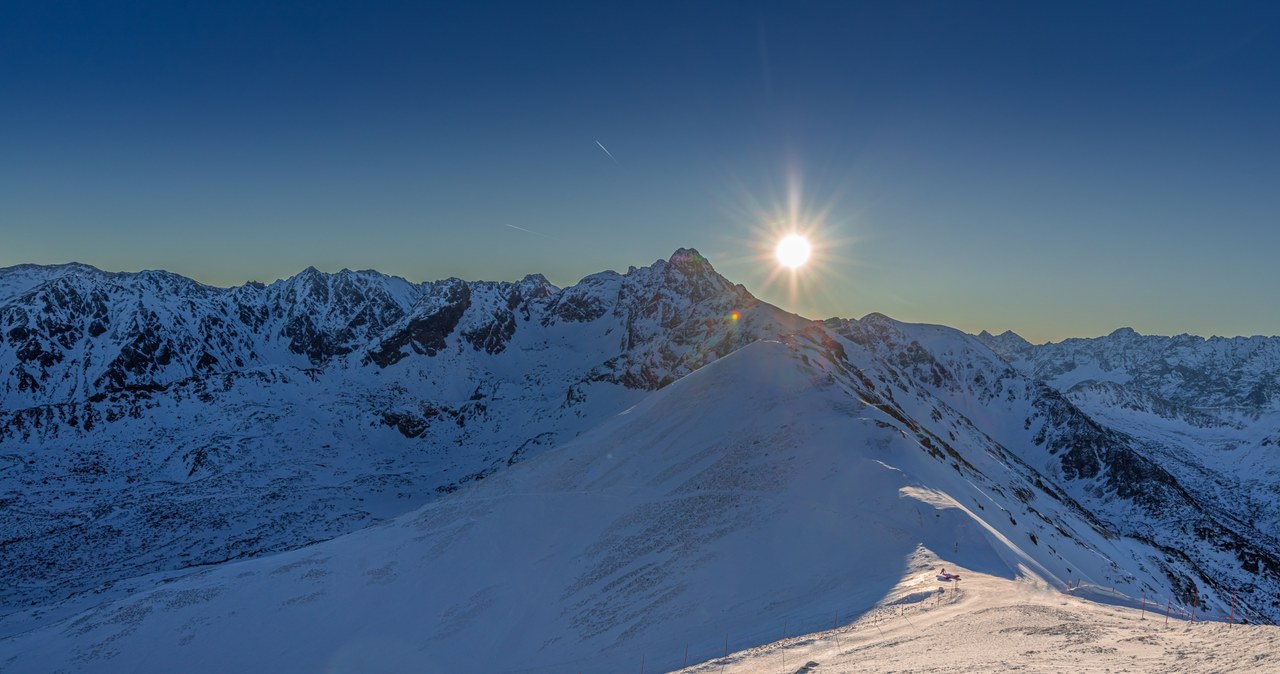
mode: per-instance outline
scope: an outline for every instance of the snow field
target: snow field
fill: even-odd
[[[1030,578],[1009,580],[963,570],[957,589],[941,589],[930,572],[909,574],[882,605],[851,624],[837,629],[786,639],[679,670],[684,674],[771,674],[779,672],[825,674],[913,672],[985,673],[990,672],[1153,672],[1188,673],[1280,671],[1280,627],[1230,624],[1218,622],[1191,622],[1133,608],[1096,603],[1057,592]],[[894,605],[892,597],[918,591],[925,587],[929,600]]]

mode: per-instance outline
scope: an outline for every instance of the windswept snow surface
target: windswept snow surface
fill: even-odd
[[[812,362],[813,344],[753,343],[691,374],[571,441],[389,522],[302,549],[215,567],[0,641],[0,669],[6,672],[231,671],[317,672],[322,671],[614,672],[633,668],[647,657],[647,671],[672,670],[683,664],[679,644],[698,645],[695,656],[712,658],[723,641],[736,650],[775,641],[784,622],[812,632],[838,613],[855,617],[881,605],[932,550],[970,571],[1062,589],[1076,579],[1109,586],[1121,560],[1136,571],[1121,578],[1124,590],[1158,586],[1162,578],[1140,571],[1150,550],[1131,540],[1106,537],[1066,505],[1042,496],[1039,505],[1059,530],[1010,515],[1020,503],[991,487],[998,482],[1035,498],[1030,480],[996,452],[975,455],[967,467],[932,452],[885,410],[852,397],[840,380]]]
[[[1209,621],[1190,622],[1189,616],[1176,614],[1167,620],[1164,598],[1133,606],[1097,603],[1051,589],[1030,579],[1011,581],[961,569],[962,581],[953,586],[936,581],[934,569],[947,564],[921,553],[904,578],[878,607],[848,624],[729,654],[679,671],[683,674],[847,674],[861,672],[966,673],[1017,672],[1211,673],[1280,671],[1280,628]]]

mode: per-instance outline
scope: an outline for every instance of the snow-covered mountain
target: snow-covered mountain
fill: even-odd
[[[1085,381],[1118,383],[1163,400],[1194,408],[1229,409],[1259,413],[1280,410],[1280,337],[1201,337],[1185,334],[1172,337],[1142,335],[1130,328],[1121,328],[1104,337],[1067,339],[1061,342],[1033,345],[1011,331],[994,337],[985,331],[977,337],[1023,372],[1064,391]]]
[[[966,455],[903,417],[901,408],[866,383],[815,333],[781,343],[758,341],[684,378],[563,445],[388,523],[300,550],[222,566],[86,611],[73,619],[12,638],[0,646],[7,671],[233,670],[322,671],[336,663],[359,662],[364,671],[619,671],[652,652],[647,667],[658,672],[679,666],[673,644],[718,642],[722,634],[749,635],[788,619],[799,629],[807,618],[866,612],[899,583],[904,568],[927,556],[1003,578],[1032,577],[1061,589],[1082,576],[1135,595],[1166,589],[1162,551],[1108,531],[1065,495],[1044,490],[1037,473],[994,444]]]
[[[1280,386],[1280,337],[1203,338],[1187,335],[1172,337],[1145,336],[1125,327],[1103,338],[1070,340],[1035,346],[1010,331],[995,337],[985,332],[977,335],[1023,374],[1046,381],[1094,420],[1129,436],[1136,451],[1163,467],[1200,503],[1247,524],[1256,540],[1272,545],[1280,529]]]
[[[760,302],[690,249],[648,267],[597,274],[562,290],[533,275],[515,283],[445,281],[417,284],[371,272],[305,273],[267,286],[216,289],[161,272],[109,274],[81,266],[0,270],[1,369],[8,373],[0,418],[0,563],[6,574],[0,664],[5,670],[169,668],[175,663],[208,662],[211,669],[321,669],[326,659],[384,652],[392,668],[431,666],[482,671],[535,667],[613,670],[655,643],[684,635],[755,634],[738,646],[767,643],[765,623],[843,609],[870,610],[921,554],[1006,578],[1032,577],[1056,589],[1081,580],[1135,597],[1149,592],[1222,612],[1235,594],[1240,614],[1264,623],[1280,619],[1280,546],[1265,514],[1267,477],[1257,477],[1248,512],[1233,506],[1210,476],[1225,473],[1189,440],[1179,446],[1088,403],[1118,381],[1095,381],[1088,396],[1040,381],[1005,345],[1021,340],[969,336],[945,327],[901,323],[880,315],[814,323]],[[1157,420],[1206,413],[1180,400],[1150,401],[1129,388],[1107,393]],[[1267,409],[1202,418],[1204,434],[1267,424]],[[239,655],[218,647],[231,639],[249,646]],[[1260,452],[1255,464],[1275,471],[1274,455]]]
[[[535,275],[514,283],[444,281],[418,285],[366,271],[326,275],[311,269],[274,285],[216,289],[165,273],[108,274],[81,266],[43,272],[44,282],[23,289],[0,306],[0,369],[8,373],[0,424],[1,568],[18,581],[0,588],[0,602],[11,608],[84,593],[142,574],[195,567],[327,539],[399,513],[569,438],[655,389],[760,337],[789,334],[808,322],[761,303],[717,274],[697,252],[681,250],[669,259],[624,275],[605,271],[562,291]],[[29,279],[31,267],[13,272]]]

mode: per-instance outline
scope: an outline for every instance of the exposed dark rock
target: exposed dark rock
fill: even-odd
[[[470,304],[470,287],[458,280],[447,292],[444,303],[431,313],[412,318],[403,329],[381,342],[379,346],[369,352],[369,359],[380,367],[385,368],[405,358],[409,354],[404,351],[405,347],[421,355],[434,356],[447,347],[447,337],[454,331]]]
[[[491,321],[477,328],[463,332],[462,336],[475,350],[493,354],[501,353],[516,331],[516,318],[509,310],[493,312]]]

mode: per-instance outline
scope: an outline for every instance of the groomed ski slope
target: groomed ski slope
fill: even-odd
[[[1135,607],[1096,603],[1054,590],[1032,579],[1008,580],[957,568],[922,550],[901,582],[878,607],[852,623],[737,652],[680,670],[681,674],[830,674],[911,672],[917,674],[936,672],[986,674],[991,672],[1136,673],[1195,674],[1280,671],[1280,627],[1165,619],[1165,604]],[[964,577],[955,587],[937,581],[935,570],[943,565]]]
[[[233,671],[318,672],[362,671],[607,672],[630,670],[645,659],[647,671],[670,671],[683,663],[682,643],[709,659],[726,639],[733,650],[770,643],[783,623],[812,632],[815,617],[859,616],[883,604],[932,550],[967,569],[1010,581],[1021,578],[1061,589],[1073,574],[1100,580],[1133,550],[1131,541],[1062,538],[1051,555],[1045,538],[1033,546],[997,498],[952,465],[933,457],[883,413],[856,400],[782,343],[757,342],[689,375],[574,440],[383,525],[279,555],[220,565],[0,642],[0,669],[6,672]],[[990,477],[1013,480],[995,459],[978,453],[969,458]],[[1089,525],[1042,504],[1068,530],[1089,533]]]

